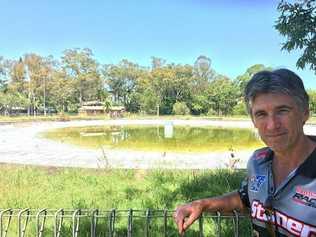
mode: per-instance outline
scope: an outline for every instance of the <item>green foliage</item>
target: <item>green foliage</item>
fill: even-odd
[[[309,108],[312,115],[315,114],[316,114],[316,90],[308,90],[307,92],[309,96]]]
[[[233,107],[233,115],[246,115],[248,114],[245,103],[242,101],[238,103]]]
[[[305,66],[309,64],[311,69],[316,72],[316,53],[315,55],[316,47],[316,0],[310,0],[286,1],[282,0],[278,6],[278,10],[280,14],[275,27],[279,32],[282,35],[286,38],[286,42],[282,45],[282,50],[292,51],[297,49],[302,50],[303,54],[299,58],[296,65],[300,68],[305,68]]]
[[[179,112],[173,110],[179,105],[175,102],[183,102],[189,110],[182,108],[181,114],[188,114],[199,115],[213,112],[218,115],[230,115],[234,113],[234,106],[241,101],[244,86],[254,73],[260,70],[267,69],[264,65],[258,64],[251,67],[242,75],[233,80],[216,73],[211,66],[211,59],[206,56],[202,55],[197,58],[193,66],[170,63],[163,59],[152,57],[152,68],[142,67],[125,59],[116,64],[102,65],[94,59],[92,51],[87,48],[83,49],[76,48],[65,50],[60,60],[55,60],[51,56],[45,57],[32,53],[26,54],[18,60],[7,60],[0,56],[0,92],[6,94],[5,98],[0,98],[2,107],[9,94],[18,95],[27,100],[28,111],[30,115],[49,110],[60,113],[67,112],[77,113],[83,102],[90,101],[97,101],[106,102],[108,108],[112,105],[124,106],[127,112],[149,114],[168,115]],[[20,101],[16,95],[16,105],[24,106],[26,102]]]
[[[107,69],[105,72],[106,81],[110,89],[113,94],[114,99],[114,103],[119,104],[125,106],[127,111],[132,112],[137,112],[140,106],[139,104],[137,92],[138,88],[138,81],[140,77],[144,75],[143,69],[139,66],[125,59],[117,65],[108,65]]]
[[[193,95],[192,98],[191,107],[192,113],[198,115],[206,113],[209,109],[210,105],[209,104],[208,98],[206,94],[196,94],[198,95]]]
[[[227,115],[232,113],[233,107],[237,104],[237,100],[239,95],[239,91],[237,87],[235,86],[231,80],[224,76],[218,76],[216,79],[211,82],[209,88],[208,87],[208,92],[210,107],[212,110],[217,112],[217,115]]]
[[[103,89],[103,83],[101,78],[101,74],[98,63],[96,61],[93,57],[92,50],[87,48],[81,49],[76,48],[74,49],[69,49],[65,50],[63,55],[61,64],[63,70],[66,77],[73,80],[73,84],[75,91],[75,93],[78,97],[78,101],[80,104],[85,101],[96,100],[101,98],[97,98],[98,92]]]
[[[28,100],[23,94],[16,92],[8,92],[6,93],[0,92],[0,111],[1,111],[6,115],[10,114],[13,112],[14,108],[17,109],[25,109],[29,105],[29,101]]]
[[[191,112],[190,111],[185,102],[176,102],[173,106],[173,114],[178,115],[187,115]]]
[[[239,88],[241,94],[240,95],[241,97],[243,93],[246,85],[250,79],[251,79],[254,74],[260,71],[264,70],[271,71],[272,69],[272,68],[264,66],[263,64],[255,64],[247,69],[245,73],[239,76],[235,79],[235,83]]]
[[[41,168],[1,166],[1,192],[6,195],[0,195],[0,204],[2,207],[21,208],[31,207],[32,208],[39,208],[43,207],[52,208],[73,208],[81,206],[83,208],[101,208],[105,209],[116,208],[167,208],[171,209],[180,203],[203,197],[207,197],[215,195],[219,195],[238,188],[241,181],[245,174],[243,171],[230,171],[226,170],[208,171],[178,171],[154,170],[150,171],[140,170],[89,170],[73,169],[51,168]]]
[[[69,209],[81,208],[90,210],[96,208],[104,210],[109,210],[113,208],[126,210],[130,208],[137,209],[165,209],[173,210],[176,206],[196,199],[218,195],[238,189],[242,179],[246,175],[244,171],[214,170],[190,170],[186,171],[176,170],[90,170],[78,169],[44,168],[1,166],[0,183],[1,187],[0,204],[2,208],[30,208],[39,209],[43,208],[54,209],[64,208]],[[134,222],[133,236],[144,236],[144,218],[137,218]],[[127,218],[118,218],[116,224],[117,236],[126,236]],[[164,221],[159,222],[155,219],[151,219],[151,236],[161,236],[161,229]],[[216,232],[213,222],[206,222],[204,232],[207,237]],[[232,236],[231,224],[223,221],[222,225],[224,236]],[[65,219],[63,236],[68,236],[71,232],[71,219]],[[80,236],[88,236],[89,226],[85,228],[85,224],[80,221]],[[171,218],[168,224],[169,233],[174,233],[170,236],[176,236],[176,228]],[[197,236],[196,224],[194,224],[185,236]],[[107,218],[104,222],[100,219],[103,230],[107,225]],[[35,236],[29,232],[26,236]],[[49,221],[45,225],[52,225]]]
[[[145,89],[143,93],[140,96],[140,110],[148,114],[154,114],[157,112],[157,108],[156,107],[159,103],[158,99],[155,95],[155,94],[151,88],[147,88],[149,89]]]

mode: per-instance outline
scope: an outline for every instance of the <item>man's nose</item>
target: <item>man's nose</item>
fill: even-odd
[[[280,124],[280,119],[276,116],[274,115],[270,115],[272,116],[268,116],[267,125],[267,129],[270,130],[274,130],[279,128],[281,123]]]

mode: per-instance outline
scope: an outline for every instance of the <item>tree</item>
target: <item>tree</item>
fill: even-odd
[[[260,71],[265,70],[271,71],[273,69],[262,64],[255,64],[248,68],[245,73],[239,76],[235,79],[235,83],[239,88],[241,95],[243,94],[245,87],[247,83],[252,77],[254,74]]]
[[[22,58],[18,58],[20,59],[17,61],[12,61],[10,67],[10,79],[9,90],[11,91],[15,91],[21,93],[25,93],[23,94],[27,95],[26,85],[25,80],[26,82],[25,73],[25,66]]]
[[[192,79],[192,66],[186,65],[179,65],[169,64],[162,67],[156,68],[151,71],[150,76],[150,81],[149,85],[156,98],[157,115],[161,112],[163,114],[172,114],[173,104],[176,102],[182,102],[187,101],[191,94],[190,87],[190,83]]]
[[[211,80],[214,76],[214,72],[211,67],[211,59],[203,55],[200,55],[196,60],[194,64],[194,74],[195,76],[205,80],[207,81]]]
[[[62,66],[67,75],[67,77],[75,80],[75,88],[79,104],[81,105],[83,101],[92,100],[98,99],[98,92],[103,88],[103,83],[101,79],[101,75],[99,65],[95,59],[93,58],[93,54],[91,50],[87,48],[81,50],[81,49],[76,48],[74,49],[68,49],[64,51],[62,58]]]
[[[4,115],[9,115],[11,114],[14,107],[17,108],[25,108],[27,107],[29,102],[27,98],[22,94],[18,92],[5,92],[7,93],[0,92],[0,111],[4,113]]]
[[[127,111],[137,112],[139,105],[136,101],[136,95],[135,95],[139,78],[144,74],[144,70],[140,66],[125,59],[117,65],[109,65],[106,71],[105,76],[107,84],[109,88],[113,94],[115,104],[122,104],[126,107]]]
[[[297,67],[304,69],[306,65],[310,64],[310,69],[316,71],[316,0],[300,0],[296,2],[292,3],[282,0],[279,4],[277,9],[280,13],[280,15],[275,26],[275,27],[280,33],[282,35],[286,37],[286,42],[282,45],[282,50],[292,51],[293,50],[299,49],[303,51],[302,56],[298,59],[297,63]]]
[[[46,116],[46,110],[48,98],[51,89],[49,85],[51,85],[50,81],[52,76],[51,75],[55,69],[56,63],[51,56],[45,57],[32,53],[25,55],[24,56],[24,65],[25,77],[30,77],[26,79],[28,79],[27,86],[29,91],[29,95],[30,103],[32,106],[32,111],[34,116],[38,110],[42,110]]]
[[[8,87],[8,82],[10,71],[10,61],[5,59],[1,56],[0,57],[0,92],[4,92],[7,91]]]
[[[234,85],[233,81],[226,77],[221,75],[218,75],[211,83],[208,91],[209,99],[210,106],[212,110],[217,112],[217,115],[225,115],[232,114],[233,109],[236,104],[237,104],[239,96],[239,88]]]
[[[316,114],[316,90],[307,90],[307,92],[309,96],[309,106],[311,114],[314,115]]]
[[[166,64],[166,60],[161,58],[156,57],[152,56],[154,57],[151,57],[152,63],[152,69],[154,69],[162,67]]]
[[[190,83],[191,97],[191,101],[187,104],[190,106],[192,113],[198,115],[202,113],[207,113],[210,107],[209,101],[208,90],[211,82],[215,79],[216,75],[215,71],[211,67],[211,59],[201,54],[196,60],[194,64],[193,71],[193,75],[192,79]]]
[[[52,76],[51,85],[51,94],[53,98],[52,102],[51,102],[58,112],[62,113],[66,111],[73,110],[74,107],[75,109],[77,104],[76,101],[75,86],[76,80],[71,77],[67,77],[67,73],[62,69],[61,70],[55,71]]]
[[[176,102],[173,106],[173,114],[178,115],[187,115],[191,112],[190,111],[185,102]]]

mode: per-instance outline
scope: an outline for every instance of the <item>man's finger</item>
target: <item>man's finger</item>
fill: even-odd
[[[192,223],[199,217],[195,214],[191,214],[185,221],[183,224],[183,231],[185,231],[191,224],[192,226]]]
[[[184,221],[184,217],[180,216],[177,216],[175,213],[174,218],[175,220],[178,228],[179,234],[182,235],[184,231],[183,227]]]

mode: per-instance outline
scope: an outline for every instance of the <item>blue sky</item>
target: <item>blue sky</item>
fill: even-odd
[[[215,71],[233,78],[244,73],[247,68],[254,64],[259,63],[274,67],[286,67],[295,71],[302,77],[307,88],[316,89],[316,75],[310,70],[298,70],[295,65],[300,52],[280,52],[281,44],[285,41],[273,27],[278,15],[276,8],[279,1],[275,0],[224,0],[220,1],[202,0],[184,0],[180,1],[164,0],[157,1],[143,0],[136,1],[126,0],[94,0],[89,1],[77,0],[37,0],[20,1],[16,0],[0,0],[1,4],[0,25],[0,55],[6,58],[16,59],[26,53],[34,52],[43,56],[53,55],[56,59],[60,57],[65,49],[90,47],[99,63],[117,63],[124,58],[144,66],[150,65],[151,56],[161,57],[171,63],[192,64],[199,55],[205,55],[212,59],[212,66]]]

